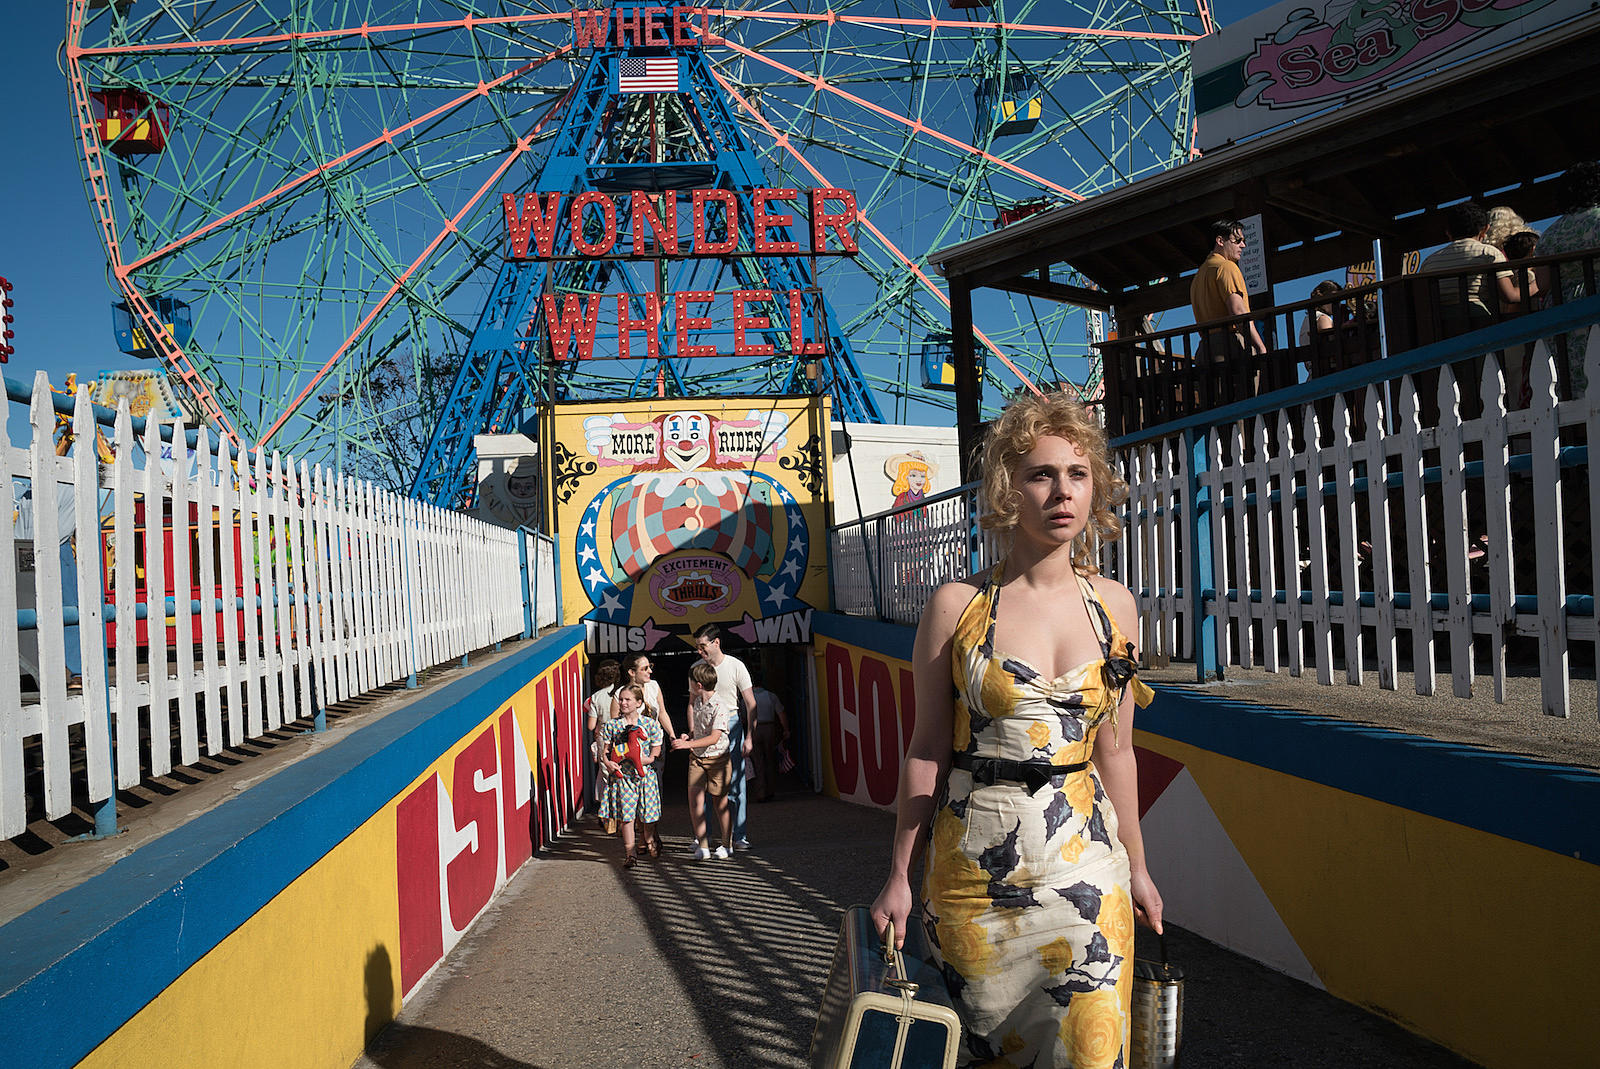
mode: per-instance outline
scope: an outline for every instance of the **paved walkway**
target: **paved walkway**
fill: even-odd
[[[663,857],[624,873],[618,866],[620,847],[590,820],[525,866],[490,910],[359,1062],[356,1069],[518,1069],[632,1065],[643,1067],[805,1067],[813,1018],[843,907],[872,900],[882,879],[894,819],[889,814],[796,791],[769,805],[751,806],[750,829],[755,848],[723,862],[688,860],[685,806],[669,804],[663,825],[669,847]],[[1170,954],[1188,970],[1184,1069],[1292,1066],[1298,1069],[1471,1069],[1467,1062],[1378,1017],[1179,930],[1169,937]]]

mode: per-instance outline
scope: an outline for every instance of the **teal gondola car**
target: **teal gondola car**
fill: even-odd
[[[114,302],[113,307],[113,325],[118,347],[124,353],[140,358],[154,359],[158,354],[142,323],[137,323],[126,302]],[[187,345],[193,334],[190,306],[184,301],[169,297],[157,297],[152,300],[152,304],[167,333],[180,349]]]

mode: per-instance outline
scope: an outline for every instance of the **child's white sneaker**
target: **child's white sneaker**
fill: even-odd
[[[693,849],[692,856],[694,860],[706,860],[713,856],[706,846],[698,844]]]
[[[731,857],[731,854],[727,847],[719,844],[712,853],[712,857],[716,859],[727,859]]]

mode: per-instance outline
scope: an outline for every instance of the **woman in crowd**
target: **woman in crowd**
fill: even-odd
[[[1504,374],[1508,409],[1527,409],[1532,399],[1530,376],[1533,343],[1528,343],[1516,349],[1506,351]],[[1519,273],[1518,283],[1524,295],[1524,300],[1502,304],[1501,318],[1509,318],[1542,308],[1550,283],[1546,268],[1536,268]],[[1539,232],[1525,229],[1506,237],[1503,247],[1508,263],[1536,256],[1540,237]]]
[[[1488,209],[1484,243],[1505,251],[1505,241],[1513,234],[1526,229],[1525,220],[1510,206],[1497,206]]]
[[[629,683],[641,689],[644,705],[644,715],[657,723],[664,739],[673,738],[675,733],[668,713],[660,686],[653,678],[653,666],[649,655],[643,653],[624,657],[623,666]],[[654,768],[657,790],[659,794],[662,771],[660,763]],[[661,844],[659,833],[653,833],[652,850],[659,850]],[[619,715],[614,704],[612,716]]]
[[[910,870],[925,842],[930,843],[921,887],[922,919],[965,1029],[965,1060],[984,1063],[1003,1056],[1013,1065],[1105,1067],[1127,1063],[1134,917],[1161,930],[1162,902],[1146,868],[1140,828],[1132,728],[1135,703],[1148,704],[1151,691],[1134,677],[1136,608],[1128,590],[1096,573],[1097,543],[1121,536],[1114,510],[1127,491],[1109,467],[1104,429],[1079,403],[1057,392],[1015,400],[990,429],[982,452],[984,527],[1010,536],[1009,556],[987,571],[937,589],[924,611],[912,653],[919,712],[902,773],[890,874],[871,911],[881,934],[891,923],[899,940],[913,909]]]
[[[593,743],[592,750],[595,762],[593,779],[591,783],[591,801],[596,807],[607,782],[601,759],[600,727],[613,717],[611,711],[614,693],[620,677],[620,667],[617,662],[610,659],[595,663],[592,673],[592,684],[595,688],[586,705],[586,726]],[[611,826],[607,827],[608,832],[616,830]]]
[[[1335,315],[1337,308],[1336,303],[1316,305],[1306,313],[1299,332],[1299,343],[1303,346],[1310,344],[1313,334],[1321,334],[1333,331],[1337,324]],[[1315,298],[1332,296],[1340,291],[1339,285],[1331,280],[1322,280],[1311,290],[1310,297]]]
[[[652,858],[659,857],[659,845],[653,829],[661,814],[661,803],[658,783],[652,771],[662,752],[663,737],[659,723],[644,714],[644,693],[638,685],[626,684],[617,689],[616,698],[619,715],[602,726],[599,736],[605,748],[602,755],[609,782],[600,804],[600,816],[618,822],[622,839],[625,869],[634,867],[636,860],[634,849],[637,824],[639,835]]]

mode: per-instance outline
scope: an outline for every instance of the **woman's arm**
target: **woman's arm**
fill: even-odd
[[[1119,837],[1128,855],[1130,871],[1130,886],[1136,917],[1159,933],[1162,929],[1162,900],[1148,873],[1140,825],[1136,760],[1132,738],[1136,706],[1130,686],[1118,709],[1117,730],[1113,732],[1110,724],[1103,724],[1096,737],[1093,752],[1093,762],[1117,816]],[[1137,607],[1133,596],[1122,585],[1109,580],[1098,579],[1095,584],[1123,636],[1138,633]]]
[[[962,613],[976,592],[968,583],[949,583],[936,590],[926,606],[916,636],[913,655],[913,673],[917,710],[916,722],[901,771],[896,823],[888,879],[870,911],[880,936],[892,922],[897,946],[902,945],[911,908],[910,871],[920,853],[934,808],[948,775],[953,746],[952,653],[954,631]]]
[[[1529,279],[1530,287],[1526,295],[1519,284],[1516,273],[1509,270],[1497,275],[1497,283],[1502,302],[1513,304],[1521,303],[1525,298],[1530,298],[1537,294],[1537,285],[1531,277]]]

